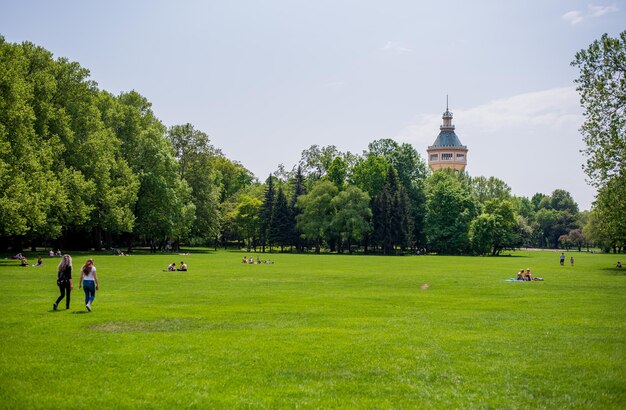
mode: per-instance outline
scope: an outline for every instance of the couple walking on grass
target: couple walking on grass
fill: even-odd
[[[70,255],[65,254],[58,266],[57,284],[61,293],[53,305],[53,309],[57,310],[59,304],[65,297],[66,301],[66,309],[70,309],[70,295],[73,288],[72,275],[72,259]],[[85,307],[91,313],[92,303],[95,298],[95,293],[99,288],[99,284],[96,272],[96,268],[93,263],[93,259],[88,259],[81,269],[79,288],[84,288],[85,298]]]

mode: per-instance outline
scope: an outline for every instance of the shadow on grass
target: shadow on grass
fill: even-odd
[[[92,312],[84,311],[73,311],[72,314],[87,314]]]
[[[622,268],[621,269],[619,268],[613,267],[611,268],[601,268],[600,270],[611,276],[626,276],[626,269]]]

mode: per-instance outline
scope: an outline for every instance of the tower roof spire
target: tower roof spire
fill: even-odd
[[[448,95],[446,95],[446,111],[448,111]]]

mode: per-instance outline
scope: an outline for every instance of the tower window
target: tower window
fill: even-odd
[[[449,161],[453,159],[453,154],[451,153],[443,153],[442,156],[442,160],[447,161],[445,160]]]
[[[430,156],[430,160],[433,161],[437,161],[438,159],[438,154],[431,154]]]
[[[465,155],[463,154],[458,154],[457,152],[456,157],[456,158],[461,160],[465,158]]]

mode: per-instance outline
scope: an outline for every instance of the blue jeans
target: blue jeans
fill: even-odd
[[[85,295],[85,304],[87,304],[91,302],[95,299],[95,291],[96,293],[95,285],[95,281],[83,281],[83,287]]]

